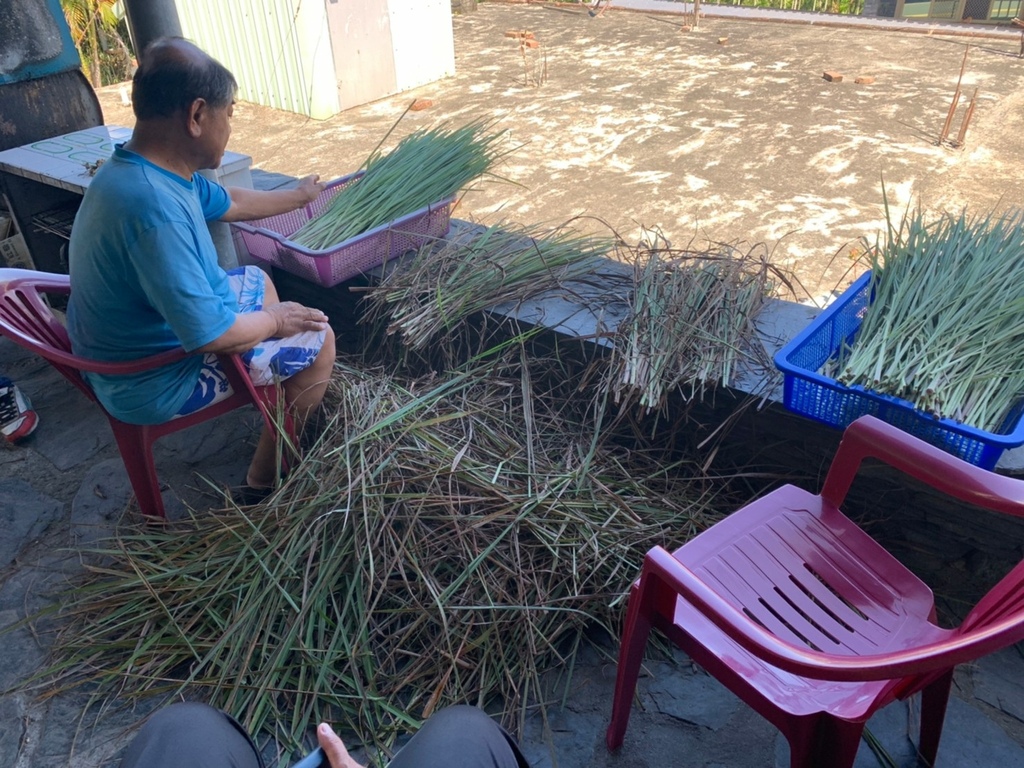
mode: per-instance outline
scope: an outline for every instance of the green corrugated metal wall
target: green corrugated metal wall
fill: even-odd
[[[325,83],[317,82],[317,73],[323,69],[319,58],[325,50],[330,57],[330,42],[322,0],[226,0],[176,0],[183,33],[231,69],[239,83],[239,99],[314,117],[326,117],[337,112],[336,96],[332,94],[333,76]]]

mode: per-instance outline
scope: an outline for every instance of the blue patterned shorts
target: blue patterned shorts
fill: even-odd
[[[325,338],[325,331],[307,331],[293,336],[267,339],[241,355],[250,377],[256,386],[264,386],[286,379],[311,365],[319,353]],[[233,390],[214,353],[206,353],[196,387],[177,415],[184,416],[225,399],[231,395]],[[230,286],[238,298],[239,310],[243,313],[263,310],[266,273],[252,265],[228,271]]]

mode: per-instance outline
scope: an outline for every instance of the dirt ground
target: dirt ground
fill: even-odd
[[[414,97],[433,100],[433,108],[407,114],[392,138],[426,125],[495,117],[517,149],[499,173],[521,185],[488,184],[466,196],[456,215],[485,221],[558,222],[580,215],[596,217],[579,223],[592,230],[606,222],[628,240],[637,240],[642,226],[661,229],[677,247],[693,239],[767,244],[776,263],[794,269],[809,296],[821,299],[853,278],[848,253],[862,236],[873,238],[884,223],[882,181],[896,209],[919,203],[931,212],[967,208],[974,212],[1024,205],[1019,169],[1024,152],[1024,60],[1017,57],[1019,42],[715,18],[704,18],[698,31],[682,32],[679,16],[616,11],[595,20],[579,9],[489,3],[454,19],[457,75],[439,82],[353,109],[322,122],[247,103],[237,105],[230,149],[253,156],[254,167],[294,175],[316,172],[332,178],[355,170]],[[955,90],[966,45],[971,45],[962,83],[964,100],[950,131],[957,137],[968,99],[977,87],[977,106],[962,149],[935,145]],[[117,85],[100,93],[107,123],[132,125],[133,119]],[[542,47],[524,55],[505,30],[532,30]],[[843,82],[826,82],[825,69],[843,73]],[[873,84],[855,84],[862,74],[876,78]]]

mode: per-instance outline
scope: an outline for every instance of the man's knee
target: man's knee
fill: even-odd
[[[322,345],[313,363],[310,367],[315,371],[315,375],[317,382],[329,380],[336,360],[336,341],[333,329],[328,326],[325,332],[325,337]]]
[[[515,768],[525,764],[513,740],[495,721],[479,708],[466,705],[457,705],[442,710],[431,716],[420,730],[396,756],[388,768],[431,768],[443,766],[447,768]]]
[[[288,402],[294,404],[300,401],[303,408],[311,408],[317,406],[322,400],[333,371],[336,358],[334,331],[328,327],[321,347],[309,365],[283,381],[288,398]]]
[[[482,729],[486,731],[496,727],[495,721],[478,707],[467,705],[453,705],[440,710],[433,714],[428,720],[424,727],[429,726],[436,729],[457,732],[461,730],[476,732]]]
[[[233,720],[219,710],[197,701],[173,704],[157,712],[142,728],[126,750],[119,768],[170,768],[185,765],[195,768],[212,768],[216,766],[233,766],[239,768],[259,768],[259,759],[250,739]]]
[[[323,361],[322,364],[327,366],[332,367],[336,359],[336,337],[333,329],[329,325],[326,329],[324,342],[317,357],[317,362]]]

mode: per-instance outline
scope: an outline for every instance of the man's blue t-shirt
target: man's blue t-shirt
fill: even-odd
[[[238,307],[205,222],[222,217],[231,205],[227,190],[195,173],[190,182],[155,165],[139,155],[119,147],[91,181],[74,222],[69,250],[69,270],[72,290],[68,308],[68,329],[75,354],[100,361],[129,361],[181,347],[191,352],[218,338],[232,326]],[[86,375],[98,398],[112,415],[131,424],[164,423],[180,410],[196,384],[203,356],[194,354],[177,363],[146,372],[124,376]]]

